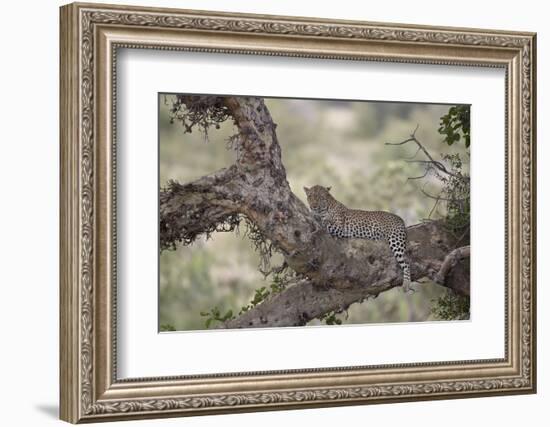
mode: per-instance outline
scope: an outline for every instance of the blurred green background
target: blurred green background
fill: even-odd
[[[294,193],[306,203],[303,187],[318,184],[332,187],[334,197],[349,207],[368,210],[388,210],[401,216],[409,226],[429,217],[438,218],[444,214],[442,206],[432,211],[435,201],[421,194],[420,187],[436,195],[441,184],[433,177],[428,176],[421,180],[406,180],[424,173],[420,164],[406,162],[416,151],[416,145],[386,146],[383,142],[397,142],[408,138],[418,124],[417,137],[437,160],[443,153],[460,152],[467,160],[465,145],[447,147],[438,131],[440,117],[448,112],[450,105],[379,102],[361,102],[265,98],[265,102],[277,126],[277,132],[289,183]],[[255,289],[270,285],[258,270],[259,257],[242,233],[217,233],[209,240],[198,240],[191,246],[160,254],[160,294],[159,309],[160,325],[169,325],[177,330],[205,329],[205,318],[199,314],[217,306],[223,314],[230,309],[235,312],[253,298]],[[169,111],[174,95],[160,94],[159,104],[160,166],[160,183],[161,189],[170,178],[184,184],[234,162],[234,153],[226,148],[226,139],[236,131],[230,120],[222,124],[220,129],[209,129],[208,142],[202,132],[185,133],[179,121],[171,125]],[[347,313],[338,316],[345,323],[402,322],[435,320],[430,310],[434,300],[443,295],[445,288],[435,284],[413,284],[418,292],[406,295],[397,288],[382,294],[376,299],[352,305]],[[308,324],[321,324],[317,319]]]

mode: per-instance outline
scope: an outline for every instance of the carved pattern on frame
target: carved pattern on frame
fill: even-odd
[[[524,376],[531,374],[531,358],[532,334],[531,327],[532,309],[531,302],[532,298],[531,291],[531,250],[532,228],[530,210],[531,212],[531,171],[531,149],[531,74],[532,70],[530,46],[526,43],[522,48],[521,90],[522,94],[521,105],[521,124],[522,128],[521,153],[522,174],[521,179],[521,196],[522,200],[521,207],[522,234],[521,251],[522,256],[521,277],[521,288],[522,302],[521,309],[522,371]]]
[[[87,413],[92,404],[93,388],[93,251],[94,212],[93,207],[94,202],[93,167],[94,133],[94,102],[93,95],[94,91],[93,36],[93,22],[85,12],[81,21],[81,80],[80,84],[81,122],[80,209],[81,231],[80,237],[81,243],[80,266],[81,270],[80,307],[80,364],[81,404],[83,411]]]
[[[424,29],[400,29],[348,24],[338,25],[281,21],[275,22],[259,18],[206,17],[193,15],[119,12],[113,11],[81,10],[81,78],[80,85],[81,119],[80,210],[81,220],[80,239],[81,245],[80,262],[81,266],[80,325],[80,371],[81,407],[84,414],[89,415],[227,407],[248,405],[327,401],[448,394],[452,392],[506,390],[528,387],[532,382],[531,360],[532,332],[530,326],[532,314],[531,299],[531,241],[532,237],[530,208],[531,192],[531,51],[529,39],[525,37],[504,36]],[[522,174],[521,180],[522,262],[521,332],[522,367],[520,376],[508,379],[474,380],[412,384],[378,385],[363,387],[233,394],[165,399],[149,399],[100,403],[93,403],[93,277],[94,187],[93,183],[94,117],[94,59],[93,32],[95,24],[117,24],[139,26],[253,33],[410,42],[522,48],[521,87],[521,111],[522,135],[521,148]]]
[[[525,378],[504,380],[468,381],[382,386],[376,386],[349,388],[339,388],[278,392],[250,393],[195,397],[176,399],[150,399],[94,404],[89,408],[89,413],[94,415],[121,412],[125,413],[158,410],[168,410],[210,408],[265,404],[276,404],[298,402],[333,401],[338,400],[361,399],[391,397],[404,397],[412,395],[434,395],[457,392],[478,391],[487,391],[499,388],[511,389],[525,386]]]

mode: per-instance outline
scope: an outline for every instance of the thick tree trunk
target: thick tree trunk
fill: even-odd
[[[344,309],[354,302],[368,298],[401,284],[402,274],[386,243],[352,239],[335,239],[325,232],[307,207],[293,194],[287,181],[275,130],[276,126],[261,98],[247,97],[224,97],[182,96],[178,100],[192,110],[198,106],[203,111],[219,111],[232,117],[239,133],[233,140],[233,147],[237,153],[237,162],[232,166],[184,185],[173,182],[160,194],[160,237],[162,250],[180,243],[189,244],[200,234],[233,229],[243,216],[282,254],[289,267],[303,279],[235,319],[227,322],[224,326],[229,328],[300,325],[327,312]],[[463,295],[469,295],[469,269],[465,268],[467,251],[458,252],[445,264],[446,258],[456,247],[456,241],[440,222],[428,222],[408,228],[412,280],[429,277]]]

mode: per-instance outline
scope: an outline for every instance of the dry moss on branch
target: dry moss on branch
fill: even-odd
[[[227,121],[231,114],[228,108],[224,103],[224,97],[217,96],[187,95],[176,95],[174,100],[170,109],[170,123],[181,122],[185,133],[191,133],[196,126],[204,135],[206,141],[208,141],[208,129],[212,126],[219,130],[221,123]]]
[[[169,181],[166,188],[161,190],[159,200],[160,204],[159,239],[160,250],[175,250],[178,243],[184,245],[191,245],[199,236],[204,235],[208,238],[215,232],[233,232],[239,225],[242,218],[238,213],[224,213],[223,209],[211,205],[207,201],[196,197],[196,189],[190,184],[183,186],[176,182]],[[185,198],[187,194],[191,198],[197,198],[196,204],[182,204],[174,208],[171,200]]]

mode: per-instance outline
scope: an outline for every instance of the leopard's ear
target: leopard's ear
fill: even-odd
[[[329,190],[329,193],[331,189],[330,185],[329,187],[325,187],[328,192]]]
[[[304,186],[303,188],[306,194],[308,194],[310,190],[311,189]]]

